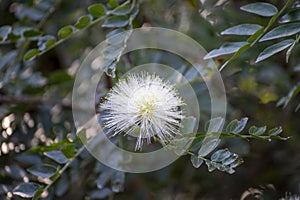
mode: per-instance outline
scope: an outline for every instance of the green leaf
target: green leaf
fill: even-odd
[[[279,128],[274,128],[270,130],[269,130],[268,134],[271,136],[276,136],[280,134],[283,130],[282,131],[282,127],[277,127]]]
[[[237,134],[241,132],[245,127],[247,123],[248,119],[246,116],[245,118],[243,118],[239,121],[235,119],[236,120],[231,121],[227,126],[226,128],[226,132],[231,133]]]
[[[129,22],[128,23],[128,18],[125,16],[112,16],[108,18],[107,18],[103,24],[102,27],[107,28],[118,28],[127,26]]]
[[[32,29],[33,30],[27,30],[23,32],[23,36],[27,38],[34,37],[36,37],[42,35],[42,33],[40,31]]]
[[[40,53],[39,49],[32,49],[28,51],[24,56],[24,58],[23,56],[24,61],[28,61],[33,59]]]
[[[5,41],[7,39],[8,35],[12,30],[11,26],[3,26],[1,27],[0,28],[0,42],[3,41]]]
[[[240,165],[244,162],[242,158],[239,158],[237,159],[233,162],[231,163],[229,167],[232,168],[234,168]]]
[[[228,43],[223,45],[218,49],[214,49],[204,56],[204,59],[208,59],[216,57],[223,55],[231,54],[236,52],[242,47],[245,45],[250,44],[247,42],[231,42],[233,43]]]
[[[231,156],[231,152],[227,149],[223,149],[219,150],[213,153],[211,157],[211,160],[215,162],[220,162],[224,160],[230,156]]]
[[[214,170],[216,169],[216,165],[212,162],[208,160],[207,159],[206,164],[209,172],[215,171]],[[216,164],[218,164],[217,162]]]
[[[231,62],[233,61],[240,55],[252,46],[248,43],[246,43],[246,44],[239,48],[238,51],[236,51],[232,57],[228,60],[220,67],[219,71],[222,71],[224,68],[225,67]]]
[[[300,31],[300,23],[293,23],[289,24],[285,24],[277,27],[273,29],[267,33],[259,40],[260,42],[275,39],[290,36],[296,34]]]
[[[220,163],[212,162],[213,161],[206,160],[206,164],[208,168],[208,171],[211,172],[215,170],[216,169],[221,170],[219,171],[224,171],[230,174],[232,174],[236,171],[234,169],[229,166],[224,165]]]
[[[56,39],[55,38],[52,38],[48,39],[45,43],[45,48],[46,50],[53,46],[56,42]]]
[[[7,36],[7,39],[12,40],[10,41],[15,42],[19,40],[20,38],[21,40],[21,35],[13,33],[14,32],[10,32]]]
[[[265,126],[261,127],[251,126],[248,131],[250,133],[248,134],[259,136],[263,134],[266,130],[267,127]]]
[[[76,27],[74,28],[81,29],[82,29],[89,25],[91,22],[91,17],[89,15],[85,15],[81,17],[80,17],[74,26]]]
[[[66,157],[69,158],[73,158],[75,154],[75,144],[66,144],[61,150]]]
[[[198,158],[196,155],[192,155],[191,158],[192,165],[196,168],[199,168],[203,163],[203,159]]]
[[[53,176],[56,172],[57,170],[54,166],[50,165],[38,165],[36,166],[30,167],[27,171],[36,176],[43,178],[49,178]]]
[[[206,142],[207,141],[204,141],[201,147],[198,152],[198,155],[202,157],[206,156],[207,155],[215,149],[219,144],[221,140],[217,138],[213,138],[215,139],[210,139]]]
[[[94,4],[88,7],[88,11],[93,17],[98,18],[102,16],[105,16],[106,14],[106,9],[104,5],[102,4]]]
[[[268,17],[274,16],[277,12],[278,14],[278,9],[273,5],[268,3],[260,2],[256,3],[254,3],[248,4],[244,6],[243,5],[240,9],[247,12],[256,14],[261,16]]]
[[[64,39],[71,36],[74,30],[73,26],[69,25],[67,26],[66,26],[62,28],[58,31],[58,36],[62,39]]]
[[[268,47],[261,52],[256,60],[256,64],[257,63],[268,58],[277,53],[281,51],[282,51],[287,48],[293,44],[295,40],[291,39],[287,40],[285,40],[278,43],[272,45]]]
[[[109,0],[107,4],[109,7],[113,9],[119,6],[119,4],[117,0]]]
[[[111,12],[111,14],[116,15],[126,15],[130,13],[131,11],[131,6],[124,5],[126,6],[122,6],[117,8]]]
[[[22,183],[15,188],[14,187],[13,194],[19,196],[23,198],[31,198],[35,196],[35,195],[39,190],[42,186],[38,184],[30,182],[28,183]]]
[[[300,9],[296,9],[298,10],[294,10],[286,14],[280,18],[279,22],[282,23],[287,23],[291,22],[300,21]]]
[[[38,46],[40,51],[46,50],[48,49],[55,44],[56,40],[56,38],[54,36],[50,35],[45,35],[47,36],[40,37],[38,42]]]
[[[222,159],[222,164],[225,165],[229,165],[236,161],[238,159],[238,155],[234,153],[232,154],[227,158],[223,160]]]
[[[258,31],[258,30],[262,28],[262,26],[255,24],[242,24],[235,26],[227,29],[222,32],[221,31],[221,35],[252,35]]]
[[[60,164],[64,164],[68,162],[68,160],[66,156],[60,151],[56,150],[52,150],[54,151],[50,151],[44,152],[44,155]]]
[[[51,86],[62,83],[64,81],[69,81],[74,80],[70,77],[68,77],[68,74],[64,71],[59,71],[52,73],[48,78],[48,85],[52,85]],[[39,146],[33,147],[30,149],[26,151],[31,153],[36,152],[43,152],[55,150],[66,144],[71,143],[66,139],[65,139],[58,142],[52,144],[48,146]]]

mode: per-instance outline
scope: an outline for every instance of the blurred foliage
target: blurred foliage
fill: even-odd
[[[18,0],[10,1],[0,0],[0,117],[1,121],[0,150],[0,199],[9,199],[37,198],[46,199],[221,199],[297,199],[300,192],[300,140],[299,136],[300,102],[299,96],[300,88],[299,36],[300,30],[300,2],[289,0],[285,1],[275,0],[257,1],[243,0],[239,1],[227,0],[161,0],[90,0],[86,1],[74,0]],[[183,74],[189,80],[195,80],[195,74],[184,60],[166,52],[149,50],[143,50],[120,56],[126,45],[129,35],[124,34],[123,39],[116,44],[110,38],[114,35],[123,31],[146,26],[155,26],[169,28],[189,35],[209,51],[205,58],[213,58],[220,68],[226,89],[229,107],[226,122],[222,119],[213,119],[206,123],[210,116],[210,102],[205,84],[196,81],[192,86],[197,94],[201,110],[201,128],[188,152],[178,152],[190,156],[183,156],[170,166],[155,172],[140,174],[125,174],[106,167],[93,158],[84,148],[77,136],[72,117],[71,94],[75,74],[80,64],[93,47],[105,40],[107,44],[105,70],[107,74],[99,85],[99,93],[95,100],[97,104],[119,76],[123,74],[132,66],[150,62],[156,62],[172,66]],[[210,134],[220,134],[221,138],[199,150],[208,123],[214,124]],[[226,124],[225,130],[220,130],[221,124]],[[207,166],[198,169],[204,162]]]

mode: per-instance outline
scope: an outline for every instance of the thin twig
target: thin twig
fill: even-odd
[[[294,0],[288,0],[286,4],[284,6],[277,14],[272,17],[267,25],[255,40],[252,42],[251,43],[247,49],[245,49],[245,51],[249,48],[253,47],[259,40],[271,27],[277,19],[284,11],[285,10],[289,7]],[[236,54],[235,54],[220,67],[219,71],[221,71],[230,63],[237,58]],[[242,46],[240,49],[243,48]]]
[[[62,175],[73,161],[74,159],[80,155],[85,148],[84,144],[77,152],[74,156],[74,157],[69,160],[59,171],[57,176],[55,176],[55,177],[50,184],[49,184],[44,188],[43,189],[41,193],[36,197],[34,198],[37,199],[41,196],[43,192],[47,191],[56,181],[57,180],[61,177],[59,176]]]

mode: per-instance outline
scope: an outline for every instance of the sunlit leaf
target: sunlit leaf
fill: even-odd
[[[24,56],[24,58],[23,56],[24,61],[28,61],[33,59],[40,53],[39,49],[32,49],[28,51]]]
[[[229,167],[234,168],[240,165],[244,162],[242,158],[239,158],[237,159],[229,165],[231,166]]]
[[[28,38],[32,37],[36,37],[42,35],[42,33],[40,31],[32,29],[33,30],[27,30],[23,32],[23,36]]]
[[[130,13],[131,11],[131,6],[126,5],[124,6],[119,7],[111,12],[111,14],[116,15],[126,15]]]
[[[55,161],[60,164],[64,164],[68,162],[68,160],[66,156],[60,151],[56,150],[54,150],[52,151],[44,152],[44,155]]]
[[[38,42],[38,46],[40,51],[46,50],[53,46],[56,42],[56,38],[55,37],[50,35],[45,35],[47,36],[40,37]]]
[[[118,28],[127,26],[129,22],[128,21],[128,17],[124,16],[110,16],[112,17],[108,17],[103,24],[102,27],[107,28]]]
[[[210,172],[214,171],[216,168],[215,164],[211,163],[213,162],[208,161],[204,162],[206,163],[209,173]]]
[[[238,120],[234,120],[229,123],[226,128],[226,132],[231,133],[237,134],[241,132],[245,127],[247,123],[248,119],[246,116],[244,119],[243,117],[240,121]]]
[[[296,9],[298,10],[294,10],[286,14],[280,18],[279,22],[282,23],[286,23],[291,22],[300,21],[300,9]]]
[[[298,33],[299,31],[300,33],[300,23],[291,23],[289,24],[285,24],[277,27],[273,29],[267,33],[259,40],[260,42],[275,39],[290,36]]]
[[[118,0],[109,0],[107,4],[109,7],[113,9],[119,6]]]
[[[256,64],[257,63],[268,58],[277,53],[284,50],[285,49],[292,45],[295,40],[291,39],[287,40],[285,40],[278,43],[272,45],[268,47],[261,52],[256,60]]]
[[[106,9],[104,5],[102,4],[94,4],[88,7],[89,14],[90,13],[93,17],[98,18],[102,16],[106,15]]]
[[[199,168],[203,163],[204,162],[203,159],[198,158],[196,155],[192,155],[191,158],[192,165],[196,168]]]
[[[69,25],[67,26],[66,26],[60,29],[57,34],[58,34],[58,36],[62,39],[64,39],[72,35],[72,34],[74,30],[73,26]]]
[[[198,152],[198,155],[202,157],[206,156],[207,155],[213,151],[219,144],[221,140],[216,138],[212,139],[207,140],[209,141],[204,141],[204,142]]]
[[[222,160],[222,164],[225,165],[230,165],[231,164],[238,159],[238,155],[234,153],[232,154],[228,157],[226,159]]]
[[[34,197],[34,196],[38,191],[41,187],[41,185],[34,183],[31,182],[27,183],[22,183],[15,188],[14,187],[13,194],[19,196],[23,198],[30,198]]]
[[[220,33],[223,35],[252,35],[257,31],[262,28],[262,26],[255,24],[242,24],[235,26],[227,29]]]
[[[248,134],[260,136],[261,135],[265,132],[267,127],[265,126],[261,127],[251,126],[248,131],[250,133]]]
[[[67,158],[71,158],[74,157],[75,153],[75,144],[66,144],[66,146],[65,144],[61,150],[63,153]]]
[[[246,42],[231,42],[233,43],[229,43],[222,45],[219,49],[215,49],[211,51],[207,54],[205,55],[204,59],[208,59],[216,57],[223,55],[232,54],[236,52],[242,47],[245,45],[250,44]]]
[[[49,178],[53,176],[56,172],[57,170],[54,166],[48,165],[38,165],[36,166],[30,167],[27,171],[36,176],[43,178]]]
[[[223,149],[219,150],[213,153],[211,157],[211,160],[215,162],[220,162],[224,160],[230,156],[231,154],[231,152],[227,149]]]
[[[251,13],[253,13],[261,16],[268,17],[274,16],[278,11],[278,9],[273,5],[269,3],[259,2],[258,3],[254,3],[248,4],[244,6],[241,7],[241,10]]]
[[[7,39],[9,39],[11,41],[15,42],[21,39],[21,34],[17,34],[13,32],[11,32],[7,35]]]
[[[81,29],[82,29],[89,25],[91,22],[91,17],[89,15],[85,15],[85,16],[80,17],[77,22],[74,26],[76,27],[74,28]]]
[[[280,134],[283,130],[282,131],[282,127],[277,127],[279,128],[274,128],[270,130],[269,130],[268,134],[271,136],[276,136]]]

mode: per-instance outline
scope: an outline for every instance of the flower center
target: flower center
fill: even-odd
[[[139,91],[138,90],[137,95],[140,95],[139,96],[137,104],[139,109],[139,114],[142,116],[149,117],[153,115],[154,108],[156,99],[154,93],[148,90],[142,90],[144,91]]]

